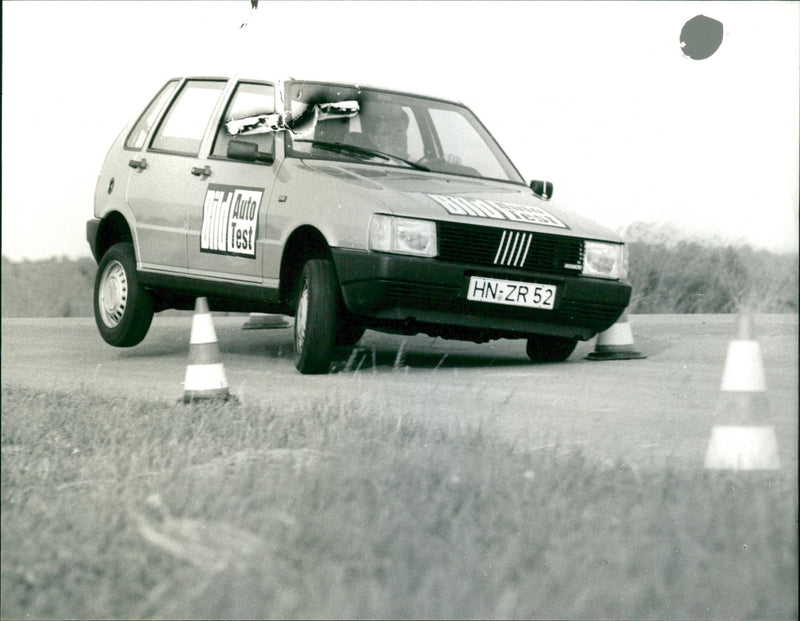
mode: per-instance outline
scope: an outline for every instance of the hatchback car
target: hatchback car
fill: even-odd
[[[630,302],[626,247],[617,234],[555,204],[551,182],[525,180],[483,124],[468,108],[457,102],[359,85],[295,80],[190,77],[170,79],[112,144],[101,170],[95,192],[94,217],[87,222],[87,238],[98,265],[94,294],[95,321],[105,342],[118,347],[136,346],[147,335],[154,313],[170,308],[191,310],[198,295],[206,297],[212,310],[277,313],[294,316],[295,367],[302,373],[327,373],[337,346],[354,344],[367,329],[483,342],[500,338],[523,338],[532,361],[563,361],[578,343],[613,325]]]

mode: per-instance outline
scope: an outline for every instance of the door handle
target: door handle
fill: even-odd
[[[141,171],[147,168],[148,165],[145,157],[140,160],[131,159],[128,164],[132,168],[137,169]]]
[[[204,168],[194,167],[191,169],[191,173],[196,176],[205,177],[209,177],[212,173],[210,168],[207,164]]]

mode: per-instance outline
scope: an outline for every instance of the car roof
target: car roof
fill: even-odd
[[[228,80],[263,82],[269,82],[278,85],[288,82],[304,82],[335,85],[360,89],[374,90],[434,100],[464,106],[462,101],[420,92],[402,90],[392,87],[343,80],[299,78],[289,76],[275,77],[250,75],[250,74],[237,74],[230,75],[195,75],[177,76],[170,79],[181,79],[192,80],[196,79],[211,80]]]

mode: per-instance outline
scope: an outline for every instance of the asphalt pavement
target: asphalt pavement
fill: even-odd
[[[725,424],[727,414],[720,405],[720,384],[730,341],[737,338],[736,315],[634,315],[629,318],[635,349],[648,356],[643,360],[593,361],[585,357],[594,350],[595,340],[582,343],[564,364],[531,364],[526,357],[524,340],[503,340],[482,344],[443,340],[422,335],[406,337],[368,331],[355,347],[340,350],[332,375],[301,376],[292,365],[292,327],[263,330],[242,330],[249,316],[214,316],[220,354],[230,391],[246,404],[298,408],[298,404],[322,403],[329,407],[353,403],[375,411],[375,416],[412,417],[433,425],[479,426],[521,450],[555,449],[569,451],[579,448],[593,458],[643,468],[670,464],[683,468],[701,468],[713,424]],[[157,316],[144,342],[131,349],[117,349],[103,343],[91,318],[2,319],[2,385],[148,399],[172,402],[182,398],[192,320],[189,313],[179,316]],[[762,422],[776,429],[782,467],[797,472],[798,414],[798,315],[757,315],[754,325],[766,377],[768,411],[756,413]]]

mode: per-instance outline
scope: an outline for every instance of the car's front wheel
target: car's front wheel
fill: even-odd
[[[527,340],[526,351],[530,359],[534,362],[561,362],[566,360],[573,352],[577,344],[578,339],[545,335],[531,335]]]
[[[130,347],[139,344],[148,332],[154,313],[153,300],[147,291],[139,284],[133,247],[131,243],[119,243],[114,245],[105,253],[98,266],[94,290],[94,313],[97,326],[102,337],[109,344],[118,347]]]
[[[335,342],[335,346],[351,346],[358,342],[364,334],[366,330],[365,326],[351,319],[347,319],[340,316]]]
[[[338,284],[332,262],[327,260],[315,259],[307,262],[302,270],[298,286],[294,328],[295,362],[296,367],[302,374],[318,374],[328,372],[337,335],[338,295]]]

